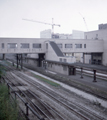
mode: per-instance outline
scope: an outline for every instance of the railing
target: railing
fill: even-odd
[[[9,84],[11,83],[7,83],[9,82],[5,79],[3,78],[5,77],[2,77],[4,81],[4,83],[6,83],[8,87],[8,93],[12,98],[13,100],[17,99],[17,97],[20,99],[25,106],[26,108],[26,112],[23,111],[19,105],[21,111],[22,111],[26,119],[26,120],[30,120],[29,117],[29,109],[33,114],[34,115],[39,119],[37,120],[45,120],[45,119],[40,117],[30,105],[24,100],[18,92],[14,91],[13,87]],[[15,96],[12,95],[13,93],[14,95]]]

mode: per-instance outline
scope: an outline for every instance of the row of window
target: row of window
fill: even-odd
[[[73,45],[71,44],[65,44],[65,48],[73,48]],[[75,44],[75,48],[82,48],[82,44]],[[62,48],[62,44],[57,44],[59,48]],[[86,44],[84,44],[84,48],[86,48]]]
[[[30,48],[30,44],[28,43],[21,43],[20,46],[20,48]],[[9,48],[17,48],[17,43],[8,43],[7,46]],[[41,48],[41,44],[39,43],[33,43],[32,46],[32,48]],[[65,44],[65,48],[73,48],[73,45],[71,44]],[[82,48],[82,44],[75,44],[75,48]],[[1,46],[2,50],[5,46],[4,43],[2,43]],[[59,48],[62,48],[62,44],[57,44]],[[46,44],[46,48],[48,49],[48,44]],[[86,48],[86,44],[84,44],[84,48]]]
[[[13,49],[17,48],[17,43],[8,43],[7,46],[7,48],[12,48]],[[21,43],[20,46],[20,48],[30,48],[30,44],[28,43]],[[32,48],[41,48],[41,44],[39,43],[33,43],[32,46]],[[2,43],[1,46],[2,49],[6,48],[5,47],[4,43]]]

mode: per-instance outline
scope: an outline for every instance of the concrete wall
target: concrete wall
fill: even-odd
[[[63,53],[84,53],[99,52],[103,52],[104,51],[103,46],[104,42],[103,44],[103,40],[93,40],[87,39],[89,40],[81,39],[76,39],[66,40],[66,41],[62,39],[63,40],[55,40],[54,38],[54,41],[58,44],[62,43],[62,48],[61,49]],[[65,44],[72,44],[73,47],[71,48],[65,48]],[[82,44],[82,48],[75,48],[75,44]],[[84,48],[84,44],[86,44],[86,48]]]
[[[46,42],[53,41],[54,41],[58,44],[59,43],[63,44],[62,45],[61,51],[64,53],[103,53],[104,51],[103,58],[103,62],[106,66],[107,62],[107,39],[106,41],[107,35],[107,31],[101,30],[100,32],[98,31],[90,33],[91,32],[87,33],[87,38],[91,38],[89,39],[71,39],[67,40],[63,39],[44,39],[40,38],[42,39],[32,38],[0,38],[0,53],[31,53],[35,54],[44,53],[47,55],[45,56],[46,60],[48,60],[59,61],[59,57],[57,57],[56,53],[55,53],[50,45],[48,46],[49,48],[47,51],[46,46]],[[8,43],[13,43],[17,44],[17,47],[15,48],[8,48]],[[37,43],[41,44],[41,48],[34,48],[32,47],[33,43]],[[29,44],[29,48],[21,48],[21,43],[27,43]],[[65,44],[72,44],[72,48],[65,48]],[[82,48],[77,48],[76,49],[75,44],[82,44]],[[102,39],[104,40],[91,39],[93,35],[93,39],[94,37],[95,39],[97,32],[99,37],[98,39]],[[4,48],[2,48],[2,43],[4,43]],[[86,48],[84,48],[84,46],[86,43]],[[104,32],[101,32],[102,31]]]
[[[68,66],[56,64],[54,63],[48,63],[47,65],[47,69],[55,72],[63,74],[68,75],[69,71],[68,73]]]
[[[104,50],[103,51],[103,46],[104,46],[106,46],[107,44],[105,40],[103,44],[103,40],[93,40],[87,39],[89,40],[83,39],[73,39],[69,40],[59,39],[41,39],[37,38],[39,39],[33,38],[0,38],[0,53],[45,53],[46,49],[45,48],[46,46],[45,45],[46,41],[51,41],[49,40],[53,41],[52,40],[56,42],[57,43],[62,43],[63,45],[62,49],[61,49],[63,53],[67,52],[71,53],[72,52],[78,52],[76,53],[83,52],[88,52],[86,53],[95,52],[103,52]],[[7,45],[9,43],[17,43],[17,48],[13,49],[9,49]],[[20,48],[21,44],[22,43],[29,43],[30,47],[27,49]],[[32,46],[33,43],[39,43],[41,44],[41,48],[34,49]],[[71,44],[74,46],[71,48],[65,48],[65,44]],[[82,48],[75,48],[75,44],[82,44]],[[2,43],[4,43],[4,50],[1,46]],[[84,48],[84,44],[86,44],[86,48]],[[106,48],[104,47],[105,49],[106,51]]]
[[[43,39],[29,38],[0,38],[0,53],[44,53],[45,52],[44,47],[44,41],[48,40],[47,39]],[[8,48],[8,43],[17,43],[17,47],[15,48]],[[21,43],[29,43],[29,48],[23,49],[25,48],[21,48]],[[34,43],[40,43],[42,48],[33,48],[32,45]],[[4,43],[4,48],[2,48],[2,43]]]
[[[58,57],[53,49],[49,43],[50,42],[46,42],[46,43],[48,46],[48,48],[46,50],[46,60],[48,60],[59,61],[59,57]]]
[[[30,65],[37,67],[38,65],[38,63],[36,59],[28,59],[24,60],[24,62]]]

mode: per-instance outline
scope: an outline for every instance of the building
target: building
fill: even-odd
[[[41,31],[40,34],[40,38],[51,38],[52,36],[51,29],[49,29],[47,30]]]
[[[69,40],[74,39],[84,39],[84,32],[83,31],[73,30],[72,29],[72,34],[64,34],[56,33],[52,34],[51,30],[45,30],[41,32],[40,33],[40,38],[46,38],[59,39]],[[76,62],[83,62],[83,54],[81,53],[72,53],[72,50],[71,53],[65,53],[65,56],[70,57],[75,57],[76,58]],[[59,48],[61,48],[61,46],[62,45],[58,44]]]
[[[100,39],[103,40],[103,54],[102,52],[98,53],[96,53],[96,52],[92,54],[87,56],[86,54],[86,63],[92,62],[90,63],[95,64],[100,64],[100,63],[107,66],[107,24],[99,24],[98,28],[100,28],[98,30],[86,32],[84,34],[84,40],[85,38],[88,42],[88,39],[96,40],[96,41]]]
[[[54,70],[55,69],[59,71],[61,67],[61,73],[68,74],[70,70],[71,69],[68,69],[70,64],[72,64],[79,61],[80,59],[82,59],[80,62],[91,64],[101,64],[107,66],[107,28],[105,27],[100,27],[98,30],[87,32],[84,33],[84,39],[66,39],[46,38],[0,38],[0,53],[4,55],[2,56],[5,57],[5,54],[11,54],[9,53],[16,54],[28,54],[28,61],[31,65],[32,64],[36,65],[40,67],[42,65],[43,61],[47,61],[49,62],[48,67],[48,69]],[[78,61],[77,61],[76,54],[82,55],[83,56],[79,56],[78,60]],[[79,32],[74,32],[76,37],[78,37]],[[67,63],[66,66],[65,68],[65,63]],[[64,72],[67,70],[68,70],[68,72]]]
[[[53,33],[52,34],[51,29],[49,29],[47,30],[41,31],[40,34],[40,38],[47,38],[60,39],[84,39],[84,32],[82,31],[74,30],[73,29],[72,34],[65,34],[57,33]]]

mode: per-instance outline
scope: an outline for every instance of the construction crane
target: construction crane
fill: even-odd
[[[30,19],[21,19],[24,20],[34,22],[41,23],[42,24],[51,25],[52,27],[52,32],[54,35],[54,26],[59,26],[60,28],[60,25],[58,24],[54,24],[53,19],[52,17],[52,25],[51,23],[47,23],[43,22]]]
[[[80,12],[79,13],[83,19],[84,22],[87,30],[88,32],[88,29],[85,19]]]

